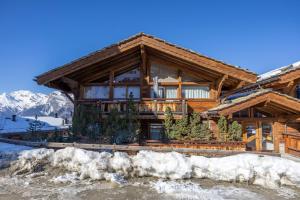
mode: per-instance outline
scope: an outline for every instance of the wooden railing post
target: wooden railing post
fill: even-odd
[[[182,100],[182,114],[185,115],[186,113],[186,108],[185,103],[186,105],[185,100]]]

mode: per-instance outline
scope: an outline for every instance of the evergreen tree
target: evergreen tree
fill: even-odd
[[[127,109],[124,117],[122,117],[116,108],[113,108],[109,114],[107,120],[105,120],[105,133],[106,135],[111,137],[111,142],[118,144],[136,142],[140,134],[140,123],[138,119],[138,112],[133,100],[133,94],[131,93],[128,100],[127,105]]]
[[[126,112],[127,130],[128,131],[127,140],[129,142],[133,142],[137,140],[137,138],[140,134],[140,123],[138,119],[138,111],[133,99],[133,96],[132,91],[129,95],[128,105],[127,114]]]
[[[189,123],[189,119],[187,115],[186,115],[181,118],[182,119],[177,120],[175,124],[173,130],[174,128],[174,132],[173,134],[174,138],[180,140],[178,139],[183,139],[187,138],[190,133],[191,129]]]
[[[168,139],[175,139],[173,134],[174,134],[173,128],[174,124],[174,119],[173,114],[170,107],[167,107],[165,111],[165,118],[163,123],[164,127],[164,131],[165,135],[167,138]]]
[[[75,107],[75,111],[73,117],[73,124],[72,128],[73,132],[77,135],[87,136],[92,139],[94,140],[98,137],[99,137],[101,130],[101,122],[100,118],[101,114],[101,110],[99,106],[95,105],[89,105],[79,104]]]
[[[226,141],[228,140],[228,136],[227,131],[228,130],[227,119],[223,116],[221,116],[218,121],[218,139],[222,141]]]
[[[207,123],[205,123],[201,122],[200,115],[199,113],[194,112],[190,120],[191,132],[189,135],[189,139],[194,140],[198,140],[207,141],[211,139],[212,135]]]
[[[29,122],[29,126],[27,130],[27,132],[31,133],[32,136],[34,140],[40,140],[41,138],[40,134],[39,131],[40,133],[42,126],[43,128],[43,123],[38,120],[37,116],[36,115],[34,120]]]
[[[237,121],[233,121],[231,125],[229,126],[228,135],[230,137],[228,137],[230,141],[241,141],[242,139],[242,127]]]

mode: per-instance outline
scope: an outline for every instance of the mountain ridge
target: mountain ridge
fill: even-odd
[[[18,90],[8,93],[4,93],[0,94],[0,115],[5,116],[17,115],[24,116],[32,116],[36,115],[41,116],[53,116],[58,115],[58,117],[67,118],[71,118],[73,110],[73,104],[62,92],[58,91],[51,92],[50,94],[36,93],[29,90]]]

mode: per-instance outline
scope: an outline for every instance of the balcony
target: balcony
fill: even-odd
[[[143,99],[133,100],[139,114],[139,119],[163,119],[167,107],[170,107],[175,119],[180,119],[184,115],[193,111],[202,112],[208,109],[217,105],[219,103],[215,100],[209,99],[181,99],[177,98],[175,99],[141,98]],[[77,103],[84,104],[95,104],[101,108],[101,112],[104,117],[114,109],[116,109],[121,114],[126,112],[128,107],[128,100],[116,100],[110,101],[108,100],[90,99],[88,100],[78,100]]]

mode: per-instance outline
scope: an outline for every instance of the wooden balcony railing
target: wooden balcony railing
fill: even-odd
[[[158,99],[143,99],[142,101],[138,100],[134,101],[134,104],[137,109],[137,110],[141,115],[154,114],[161,115],[165,113],[167,107],[170,107],[172,113],[177,114],[186,114],[187,112],[187,104],[186,100],[178,99],[170,99],[166,100]],[[84,100],[86,101],[79,101],[77,102],[86,103],[95,103],[101,108],[101,112],[104,114],[108,113],[112,111],[112,109],[117,109],[119,113],[126,112],[128,108],[128,101],[121,100],[107,101],[95,101],[87,100],[89,101]]]
[[[295,132],[293,133],[283,133],[283,137],[285,141],[285,152],[296,156],[300,157],[300,134],[299,132]]]

